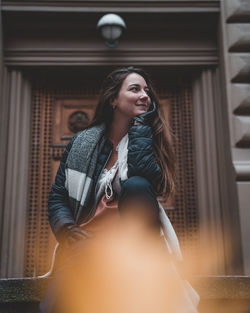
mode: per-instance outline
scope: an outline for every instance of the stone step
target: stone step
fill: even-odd
[[[200,313],[245,313],[250,312],[250,276],[194,276],[191,282],[192,286],[196,289],[201,297],[201,300],[198,308]],[[23,312],[28,313],[37,313],[39,301],[44,293],[51,278],[20,278],[12,279],[0,279],[0,313],[19,313]]]

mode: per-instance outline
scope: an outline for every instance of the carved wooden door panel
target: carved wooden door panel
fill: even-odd
[[[51,167],[52,171],[51,176],[51,185],[53,181],[57,171],[62,154],[67,144],[75,133],[87,127],[92,120],[93,119],[98,99],[97,96],[83,96],[78,99],[74,98],[63,97],[55,99],[53,109],[52,137],[51,152]]]
[[[199,251],[198,213],[197,208],[197,194],[195,174],[194,145],[193,135],[192,92],[191,84],[187,81],[181,81],[181,83],[175,85],[166,92],[164,87],[159,91],[161,106],[161,111],[166,121],[170,124],[174,136],[173,141],[174,150],[176,158],[176,193],[174,197],[168,199],[163,205],[176,231],[181,244],[182,252],[192,258],[198,265]]]
[[[30,153],[29,205],[27,223],[26,258],[25,276],[34,276],[46,273],[50,267],[52,253],[56,242],[50,228],[47,217],[47,199],[63,152],[71,137],[78,131],[86,127],[93,118],[97,104],[98,94],[93,86],[87,89],[70,89],[42,87],[38,85],[33,87],[32,137]],[[177,158],[177,193],[174,199],[168,199],[168,202],[163,204],[169,217],[175,228],[183,248],[190,237],[193,247],[192,254],[197,255],[198,236],[197,232],[198,226],[198,217],[196,203],[196,192],[193,145],[192,100],[191,88],[187,81],[182,84],[174,86],[166,92],[165,88],[159,91],[161,103],[162,114],[171,126],[175,135],[174,145]]]

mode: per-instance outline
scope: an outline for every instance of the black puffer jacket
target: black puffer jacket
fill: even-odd
[[[146,178],[155,188],[161,182],[162,172],[160,167],[154,158],[153,149],[153,137],[151,127],[146,125],[136,125],[131,127],[128,133],[129,140],[128,143],[128,156],[127,160],[128,164],[128,178],[134,176],[141,176]],[[68,197],[68,193],[65,187],[65,164],[70,150],[78,134],[76,134],[67,146],[62,158],[56,177],[49,195],[48,208],[48,217],[53,232],[56,236],[64,225],[75,223],[69,206]],[[93,198],[94,196],[95,184],[112,151],[113,145],[107,138],[107,140],[99,156],[95,172],[94,179],[95,183],[93,187]],[[86,217],[89,211],[86,211],[84,214]]]

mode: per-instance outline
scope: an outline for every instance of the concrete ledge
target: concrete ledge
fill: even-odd
[[[198,309],[199,313],[245,313],[250,312],[250,277],[246,276],[195,276],[189,281],[197,291],[201,297]],[[38,306],[51,278],[38,279],[36,278],[21,278],[19,279],[0,279],[0,313],[36,313],[39,311]]]
[[[209,276],[205,277],[204,276],[200,277],[194,277],[192,282],[193,287],[197,290],[201,297],[201,299],[221,299],[241,300],[245,299],[250,301],[250,276]]]
[[[202,300],[211,300],[215,299],[226,300],[250,300],[250,276],[194,276],[191,282],[192,285],[200,295]],[[39,302],[45,291],[49,282],[50,278],[36,279],[38,278],[19,278],[15,279],[0,279],[0,303],[4,303]]]
[[[50,278],[41,279],[37,278],[11,278],[9,279],[0,279],[0,304],[5,303],[38,302],[39,302],[43,295],[48,285]]]

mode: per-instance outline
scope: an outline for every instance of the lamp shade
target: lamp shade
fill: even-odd
[[[101,32],[104,39],[111,41],[113,41],[117,39],[121,36],[122,32],[122,30],[120,26],[114,25],[107,25],[102,27]]]
[[[112,47],[112,48],[116,47],[118,43],[117,39],[122,35],[122,31],[126,28],[126,25],[124,21],[119,15],[110,13],[111,14],[107,14],[100,18],[100,19],[97,24],[97,28],[101,31],[102,36],[106,41],[107,46]]]

